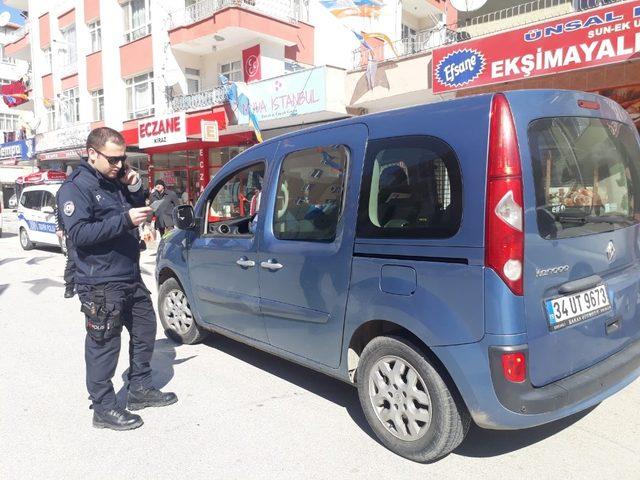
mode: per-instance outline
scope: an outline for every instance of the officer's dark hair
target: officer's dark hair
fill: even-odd
[[[86,145],[87,150],[92,147],[95,150],[101,151],[108,141],[117,145],[124,146],[126,145],[124,138],[120,132],[108,127],[100,127],[92,130],[87,138]]]

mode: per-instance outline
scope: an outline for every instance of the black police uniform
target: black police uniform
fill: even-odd
[[[117,180],[109,180],[84,161],[67,179],[58,192],[58,204],[66,231],[74,247],[72,253],[76,266],[76,286],[85,316],[87,331],[85,343],[86,381],[93,409],[98,412],[106,412],[117,408],[116,397],[111,380],[115,372],[120,349],[120,333],[124,324],[130,334],[129,352],[130,366],[128,375],[130,391],[151,388],[151,363],[156,333],[156,320],[149,292],[141,278],[139,263],[139,243],[137,231],[128,214],[130,208],[144,206],[144,191],[139,183],[137,192]]]
[[[62,231],[64,235],[62,241],[65,242],[66,252],[66,258],[64,274],[65,290],[64,298],[69,298],[74,295],[75,287],[75,272],[76,268],[72,253],[73,245],[65,231],[64,222],[61,216],[61,212],[57,205],[57,194],[56,196],[56,204],[54,208],[56,231]]]

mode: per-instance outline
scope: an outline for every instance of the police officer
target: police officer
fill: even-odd
[[[72,172],[58,193],[58,207],[62,213],[65,229],[74,247],[73,254],[76,265],[76,289],[81,301],[81,309],[84,313],[87,332],[85,343],[86,381],[92,405],[94,427],[127,430],[137,428],[143,424],[141,417],[118,406],[111,379],[115,372],[120,349],[120,335],[123,325],[130,332],[127,410],[169,405],[178,401],[175,393],[164,393],[153,387],[150,362],[153,354],[156,330],[156,319],[149,293],[141,278],[139,263],[139,245],[136,228],[152,214],[150,207],[144,207],[145,195],[139,175],[125,164],[125,142],[120,133],[110,128],[103,127],[92,130],[87,139],[88,159]]]

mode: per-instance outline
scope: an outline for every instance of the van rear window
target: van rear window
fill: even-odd
[[[635,133],[630,126],[616,121],[594,118],[570,117],[539,119],[531,123],[529,129],[529,141],[533,165],[537,213],[537,222],[540,235],[546,239],[568,238],[604,232],[626,227],[638,223],[640,206],[640,150]]]

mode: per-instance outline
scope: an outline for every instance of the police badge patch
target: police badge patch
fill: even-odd
[[[65,215],[70,216],[74,213],[75,209],[75,205],[72,201],[68,201],[64,203],[63,207],[63,211]]]

